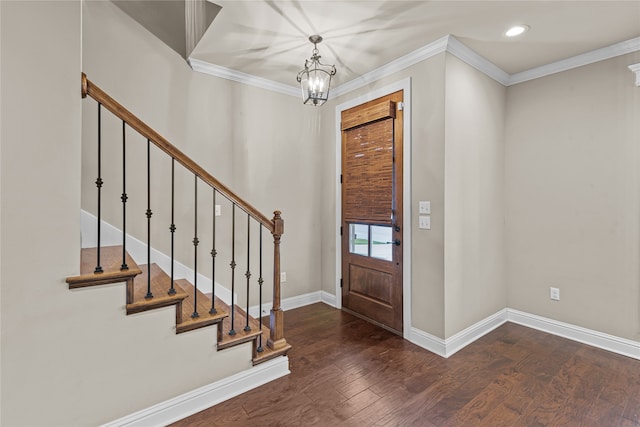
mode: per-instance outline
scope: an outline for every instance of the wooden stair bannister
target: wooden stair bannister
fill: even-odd
[[[284,229],[284,222],[279,211],[274,211],[274,216],[271,220],[250,204],[241,198],[154,130],[93,83],[82,72],[81,79],[81,90],[82,98],[90,97],[98,102],[99,109],[104,107],[123,122],[123,139],[125,123],[172,159],[172,175],[173,165],[176,161],[196,177],[196,201],[197,199],[197,180],[204,182],[214,190],[214,205],[216,192],[222,195],[239,208],[260,224],[260,231],[264,227],[272,234],[274,243],[273,262],[273,296],[270,314],[267,348],[262,355],[262,345],[254,343],[254,362],[268,359],[270,354],[286,354],[290,347],[284,337],[283,312],[281,306],[280,259],[280,242]],[[162,306],[175,305],[180,312],[176,314],[177,328],[178,333],[213,324],[218,324],[219,346],[225,348],[237,342],[245,342],[263,333],[267,328],[252,320],[255,330],[249,329],[249,314],[234,305],[233,295],[230,309],[234,314],[237,309],[246,321],[247,329],[240,337],[220,337],[220,330],[227,313],[216,313],[213,303],[220,300],[213,294],[210,317],[205,319],[190,319],[182,314],[183,301],[186,297],[185,288],[191,285],[185,280],[173,281],[173,270],[170,279],[165,278],[161,280],[171,282],[169,296],[161,297],[162,301],[150,302],[151,297],[147,296],[148,302],[133,300],[133,289],[134,277],[138,274],[149,275],[147,279],[150,285],[152,271],[163,275],[156,265],[138,268],[133,262],[131,270],[119,274],[95,271],[91,277],[89,273],[83,272],[83,276],[71,277],[67,279],[70,289],[113,282],[112,277],[116,279],[123,278],[128,282],[127,300],[128,311],[135,312]],[[194,298],[193,305],[185,305],[185,310],[190,307],[197,312],[199,290],[196,285],[193,294]],[[262,304],[262,277],[260,277],[260,302]],[[150,207],[147,208],[147,219],[151,217]],[[171,224],[171,232],[175,231],[175,225]],[[123,239],[122,253],[126,252]],[[215,259],[215,246],[211,253]],[[174,291],[173,286],[178,287],[178,293]],[[99,252],[101,248],[97,248],[92,253]],[[197,236],[193,242],[197,247]],[[211,278],[215,286],[215,277]],[[262,306],[258,307],[262,314]],[[260,236],[260,244],[262,248],[262,241]],[[88,255],[83,252],[83,258]],[[109,251],[116,251],[115,247]]]
[[[281,237],[284,232],[284,221],[282,220],[280,211],[275,211],[274,214],[272,234],[274,238],[274,278],[273,301],[273,306],[270,315],[270,336],[267,342],[268,346],[273,349],[280,349],[288,346],[284,337],[284,325],[283,312],[280,305],[281,298],[280,291],[280,241]]]
[[[136,116],[112,98],[89,80],[86,75],[82,72],[82,98],[91,97],[147,139],[148,139],[157,147],[173,158],[190,172],[196,175],[204,182],[218,191],[239,207],[265,226],[267,229],[273,233],[274,227],[274,222],[268,218],[258,210],[247,202],[243,200],[209,173]]]

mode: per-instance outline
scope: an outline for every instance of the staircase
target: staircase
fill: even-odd
[[[216,326],[217,351],[252,341],[252,360],[255,365],[288,353],[291,347],[284,338],[282,310],[280,306],[280,239],[284,229],[279,210],[274,213],[274,219],[269,219],[235,194],[148,126],[87,79],[82,73],[82,97],[90,96],[98,102],[98,177],[96,181],[98,202],[97,247],[83,248],[80,255],[80,274],[66,279],[69,289],[73,289],[115,283],[126,283],[126,315],[175,306],[176,335],[198,329]],[[126,169],[124,165],[126,152],[125,127],[132,128],[147,140],[147,171],[150,171],[150,154],[151,144],[171,158],[171,223],[168,228],[171,234],[171,271],[163,271],[151,258],[151,221],[152,217],[150,189],[147,193],[147,264],[137,264],[127,251],[125,226],[127,215]],[[216,258],[219,249],[216,245],[216,217],[212,215],[213,245],[211,253],[213,291],[205,293],[198,289],[198,209],[213,211],[213,206],[198,206],[198,183],[207,185],[213,192],[213,204],[217,195],[227,199],[232,206],[231,279],[231,301],[225,302],[216,295]],[[123,172],[122,185],[122,245],[101,246],[101,218],[103,175],[101,129],[101,111],[104,107],[122,121]],[[174,220],[174,169],[177,164],[193,175],[195,184],[194,222],[190,224],[194,229],[193,283],[187,279],[174,277],[174,234],[176,227]],[[247,214],[246,247],[246,305],[243,309],[235,302],[236,261],[236,211]],[[272,305],[267,326],[267,319],[263,317],[263,230],[273,235],[273,292],[271,296]],[[258,227],[259,249],[259,270],[256,284],[259,292],[258,319],[249,316],[251,288],[250,253],[252,223],[254,229]],[[150,173],[147,173],[147,189],[151,187]]]

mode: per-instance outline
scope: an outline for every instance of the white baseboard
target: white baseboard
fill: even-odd
[[[410,336],[405,338],[409,341],[425,349],[442,357],[446,357],[446,343],[444,339],[438,337],[421,330],[411,326],[410,331]]]
[[[419,346],[443,357],[447,358],[451,356],[468,345],[502,325],[507,321],[507,310],[504,309],[480,321],[447,339],[443,339],[435,336],[416,328],[412,327],[408,340]]]
[[[82,248],[93,247],[97,246],[97,217],[81,209],[81,244]],[[141,264],[147,264],[147,244],[127,234],[126,245],[127,251],[136,263]],[[101,245],[105,246],[122,245],[122,231],[110,224],[102,220],[101,235]],[[158,264],[163,271],[168,272],[171,270],[171,257],[151,247],[151,262]],[[194,274],[193,270],[181,263],[174,260],[174,279],[188,279],[193,285],[194,281]],[[198,276],[198,289],[205,294],[212,291],[212,280],[205,276],[199,273]],[[231,292],[227,288],[216,282],[216,296],[223,300],[226,304],[230,304],[231,298]],[[237,294],[234,300],[237,304]]]
[[[288,357],[284,356],[263,363],[247,370],[176,397],[103,425],[106,427],[131,427],[164,426],[189,416],[269,382],[289,374],[289,362]]]
[[[322,302],[335,308],[337,308],[336,303],[336,296],[325,291],[321,291],[321,300]]]
[[[412,327],[410,336],[406,338],[411,342],[425,349],[441,356],[447,358],[506,322],[511,322],[602,349],[625,356],[640,360],[640,342],[626,339],[566,323],[516,310],[507,308],[500,311],[488,317],[447,339],[440,338],[416,328]]]
[[[285,311],[301,307],[319,302],[321,302],[321,291],[318,291],[287,298],[281,299],[281,307],[283,311]],[[258,305],[249,307],[249,314],[256,319],[259,315],[259,309]],[[271,308],[271,302],[263,303],[263,316],[269,315]]]
[[[507,322],[507,310],[504,309],[482,320],[445,340],[446,346],[446,357],[449,357],[468,345]]]
[[[566,323],[550,319],[513,309],[507,309],[507,317],[508,321],[545,332],[595,347],[640,360],[640,342],[630,340]]]
[[[315,292],[309,293],[297,296],[282,299],[281,304],[282,309],[285,311],[297,308],[316,303],[321,302],[321,294],[320,290]]]

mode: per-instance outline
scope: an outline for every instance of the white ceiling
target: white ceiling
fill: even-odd
[[[640,36],[640,0],[614,1],[405,1],[397,0],[373,1],[295,0],[291,1],[243,0],[215,1],[222,8],[192,53],[190,58],[296,87],[296,75],[310,55],[313,45],[307,40],[310,34],[321,34],[325,39],[318,47],[324,63],[335,64],[338,70],[335,80],[337,85],[343,84],[449,34],[509,74],[521,72]],[[516,23],[528,24],[531,29],[523,35],[510,40],[502,34],[507,28]]]

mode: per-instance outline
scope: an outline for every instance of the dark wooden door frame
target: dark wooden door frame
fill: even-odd
[[[404,217],[403,238],[403,337],[410,340],[412,323],[411,318],[411,305],[412,301],[411,284],[411,223],[412,219],[410,186],[411,178],[411,78],[406,78],[397,82],[373,91],[362,96],[354,98],[336,106],[335,115],[336,167],[336,181],[335,242],[336,262],[335,266],[336,280],[335,301],[333,305],[337,308],[342,308],[341,280],[342,270],[342,263],[340,227],[342,215],[342,200],[340,179],[342,164],[342,133],[340,127],[341,115],[342,111],[381,97],[400,90],[404,90],[404,132],[403,139],[404,149],[403,158],[404,162],[403,173],[403,213]],[[325,302],[332,303],[330,298]]]

